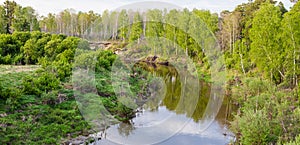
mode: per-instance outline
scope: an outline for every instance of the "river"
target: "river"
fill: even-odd
[[[182,89],[190,86],[184,86],[183,83],[182,78],[177,71],[173,71],[173,67],[160,65],[145,68],[145,65],[139,65],[139,68],[142,68],[154,76],[149,86],[152,93],[140,106],[136,115],[136,117],[129,121],[116,124],[109,127],[105,131],[98,133],[102,135],[102,139],[94,143],[96,144],[103,145],[115,145],[119,144],[134,145],[154,144],[165,145],[198,145],[202,144],[207,145],[217,145],[228,144],[234,140],[234,135],[230,132],[228,123],[231,117],[232,106],[227,98],[212,95],[213,91],[210,84],[203,81],[199,81],[199,96],[191,96],[189,92],[183,100],[185,100],[182,104]],[[222,99],[222,105],[217,107],[218,103],[209,103],[212,101],[219,102],[215,99]],[[136,102],[142,102],[138,98]]]

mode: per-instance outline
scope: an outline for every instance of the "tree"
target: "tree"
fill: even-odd
[[[176,38],[177,34],[177,30],[178,31],[176,27],[175,26],[178,21],[178,17],[179,13],[175,8],[174,10],[170,10],[169,13],[166,14],[165,19],[166,24],[165,31],[165,37],[172,42],[173,42],[173,46],[174,48],[176,47],[177,37]]]
[[[40,30],[37,18],[37,14],[36,14],[34,9],[31,7],[24,7],[23,9],[23,13],[27,22],[29,23],[29,31],[38,31]]]
[[[129,42],[132,42],[138,40],[138,44],[140,40],[140,38],[141,36],[143,31],[142,28],[143,30],[142,25],[142,19],[139,12],[136,12],[134,16],[134,19],[132,24],[131,25],[131,30],[129,40]]]
[[[148,37],[152,39],[153,40],[149,42],[154,48],[153,47],[154,52],[154,56],[155,54],[156,56],[157,48],[161,49],[164,47],[157,46],[161,44],[161,43],[157,42],[160,40],[157,38],[162,37],[163,37],[164,27],[163,22],[163,18],[162,11],[158,9],[153,9],[155,10],[148,10],[146,14],[147,19],[146,24],[146,37]]]
[[[40,56],[39,57],[38,52],[37,48],[39,48],[36,45],[36,40],[34,39],[29,39],[21,49],[22,54],[23,53],[26,65],[27,64],[34,64],[38,61],[37,60]]]
[[[116,36],[117,38],[118,24],[118,13],[116,11],[112,11],[114,12],[111,12],[110,17],[110,26],[112,27],[111,32],[112,36],[112,40],[116,40],[117,39]]]
[[[14,1],[12,1],[6,0],[4,3],[4,8],[6,13],[5,18],[7,23],[6,24],[6,33],[12,33],[11,27],[13,22],[15,9],[17,5],[18,4]]]
[[[235,41],[240,38],[241,30],[242,29],[240,25],[241,25],[241,13],[239,12],[233,11],[235,12],[229,12],[225,11],[221,13],[222,17],[222,25],[220,33],[219,31],[219,36],[221,40],[221,47],[224,49],[229,49],[229,51],[232,55],[233,52],[234,46]]]
[[[68,9],[64,10],[64,11],[60,13],[60,15],[62,22],[62,30],[63,34],[70,35],[71,35],[71,28],[72,30],[71,24],[72,26],[71,21],[72,23],[71,19],[72,21],[71,14],[71,10],[69,9]]]
[[[88,14],[88,26],[89,28],[93,26],[91,25],[96,22],[94,21],[101,21],[101,16],[100,15],[93,12],[94,11],[89,11]],[[93,33],[93,29],[91,29],[90,28],[89,33]]]
[[[119,22],[118,21],[119,27],[119,31],[118,35],[119,35],[121,39],[122,37],[123,42],[125,42],[127,37],[129,24],[129,20],[128,15],[126,10],[122,10],[119,14],[118,20]]]
[[[201,18],[201,19],[212,32],[215,33],[219,30],[218,23],[219,19],[218,21],[218,14],[216,13],[212,13],[208,10],[200,10],[194,9],[193,12],[194,14],[200,18]]]
[[[190,13],[188,9],[184,9],[179,15],[179,19],[178,24],[180,30],[177,36],[178,43],[184,50],[185,48],[186,54],[187,56],[188,54],[188,33],[186,33],[190,30],[189,29]]]
[[[12,22],[12,27],[14,31],[29,31],[30,28],[28,20],[25,17],[25,15],[22,7],[21,6],[17,6],[15,7],[14,16],[15,16]]]
[[[4,7],[0,5],[0,34],[3,33],[7,32],[6,31],[6,22],[5,15],[6,13]]]
[[[204,42],[208,35],[209,31],[206,30],[204,26],[206,26],[206,24],[199,16],[195,14],[191,14],[189,22],[189,28],[187,33],[189,34],[188,39],[188,47],[189,55],[195,58],[195,55],[201,62],[201,63],[203,62],[205,54]]]
[[[78,28],[79,36],[82,36],[88,28],[88,15],[87,13],[79,12],[78,15]]]
[[[299,56],[300,50],[300,29],[299,25],[300,21],[300,12],[299,14],[300,8],[300,3],[296,3],[290,11],[285,14],[283,19],[282,22],[282,30],[283,34],[281,39],[283,40],[283,45],[285,52],[284,51],[285,59],[284,66],[287,72],[286,71],[286,76],[288,80],[288,81],[292,83],[292,85],[297,86],[298,84],[298,77],[300,74],[300,68],[299,64],[300,60]]]
[[[110,14],[108,10],[105,10],[102,15],[102,38],[103,40],[107,40],[111,35],[111,31],[110,18]]]
[[[280,32],[281,12],[279,8],[268,2],[263,4],[260,9],[256,12],[252,21],[252,27],[250,30],[250,40],[252,41],[251,46],[250,54],[253,61],[262,72],[269,72],[265,75],[268,76],[277,83],[280,83],[284,78],[283,65],[283,60],[282,56],[283,50],[280,45],[281,43],[279,38]]]
[[[57,24],[57,23],[55,15],[51,13],[49,13],[48,16],[43,18],[40,22],[40,26],[44,32],[56,33],[58,32],[57,27],[58,29]]]
[[[162,11],[158,9],[153,9],[155,10],[151,10],[147,11],[147,21],[146,36],[149,37],[162,37],[163,33],[163,18]]]
[[[255,0],[254,2],[252,1],[247,2],[249,3],[244,3],[240,5],[237,6],[233,13],[236,12],[240,13],[241,18],[240,19],[239,25],[241,29],[240,35],[240,39],[246,39],[241,41],[244,41],[247,48],[248,49],[250,49],[250,44],[251,42],[249,38],[249,31],[252,27],[252,22],[255,12],[260,9],[261,5],[266,2],[268,2],[272,4],[275,4],[276,2],[272,0]]]
[[[299,2],[297,1],[299,0],[290,0],[290,2],[295,3]]]

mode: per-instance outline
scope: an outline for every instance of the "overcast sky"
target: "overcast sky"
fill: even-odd
[[[68,8],[72,8],[78,11],[82,11],[86,12],[92,10],[98,13],[102,13],[105,9],[112,10],[116,9],[125,5],[132,4],[138,2],[142,2],[146,0],[14,0],[19,4],[23,6],[30,6],[34,8],[40,15],[46,15],[49,13],[57,13],[63,10]],[[239,4],[247,2],[249,0],[157,0],[155,1],[171,3],[180,7],[185,7],[190,9],[194,8],[212,10],[210,11],[219,13],[223,10],[232,10]],[[293,5],[288,0],[281,0],[284,4],[287,9]],[[6,0],[0,0],[1,4]]]

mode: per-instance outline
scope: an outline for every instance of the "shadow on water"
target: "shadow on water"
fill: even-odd
[[[173,65],[160,65],[153,63],[139,62],[134,65],[132,72],[133,72],[132,77],[137,77],[141,79],[147,80],[143,88],[140,89],[141,93],[137,93],[136,103],[138,104],[139,108],[136,114],[136,117],[129,121],[120,123],[112,126],[105,132],[107,138],[97,142],[97,144],[109,145],[112,144],[140,144],[147,141],[147,137],[142,135],[149,133],[153,136],[159,136],[166,131],[179,131],[170,129],[181,123],[183,126],[180,131],[167,138],[161,142],[153,142],[156,143],[166,145],[201,144],[227,144],[234,138],[228,127],[228,121],[231,118],[230,113],[234,110],[230,104],[230,100],[225,98],[221,107],[215,119],[205,131],[200,132],[196,129],[207,121],[204,115],[211,97],[211,88],[210,84],[199,80],[199,96],[195,97],[189,96],[189,90],[189,86],[185,84],[187,80],[183,78]],[[169,125],[158,126],[165,122]],[[186,95],[182,95],[183,90],[188,92],[185,92]],[[184,125],[186,119],[190,121]],[[193,101],[197,101],[197,103],[190,103]],[[176,119],[172,118],[174,116],[178,117]],[[191,104],[196,104],[196,106],[192,106]]]

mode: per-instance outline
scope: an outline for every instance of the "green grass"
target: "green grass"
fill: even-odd
[[[41,67],[37,65],[20,66],[6,65],[0,65],[0,81],[4,88],[5,87],[17,87],[21,85],[22,81],[23,78],[28,76],[33,75],[34,71]]]
[[[75,137],[83,133],[88,134],[90,127],[81,115],[77,107],[77,104],[73,95],[73,91],[64,88],[52,91],[48,93],[44,93],[40,96],[32,95],[25,95],[23,92],[23,82],[25,77],[36,77],[35,70],[39,68],[39,66],[6,66],[0,65],[0,82],[1,86],[0,91],[0,113],[2,117],[0,117],[0,144],[58,144],[65,138]],[[58,103],[56,102],[58,94],[64,95],[66,97],[65,101]],[[19,92],[17,93],[7,93],[8,90]],[[11,105],[15,105],[15,109],[11,110]],[[52,101],[55,103],[48,103]]]
[[[39,68],[41,67],[38,65],[27,65],[23,66],[7,65],[0,65],[0,74],[18,73],[19,72],[32,72],[38,69]]]

